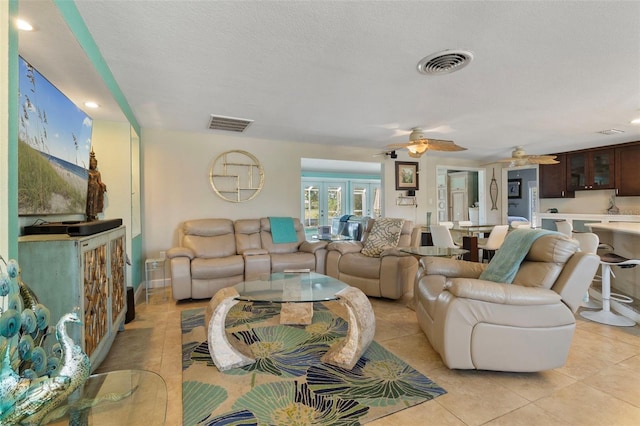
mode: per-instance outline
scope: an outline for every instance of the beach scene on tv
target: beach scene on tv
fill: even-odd
[[[19,93],[18,196],[18,215],[84,214],[86,205],[89,158],[91,146],[92,119],[80,109],[24,59],[19,58]]]

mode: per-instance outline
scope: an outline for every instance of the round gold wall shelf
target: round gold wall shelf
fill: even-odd
[[[256,197],[263,187],[264,181],[264,170],[258,159],[253,155],[248,152],[241,150],[232,150],[220,154],[212,163],[209,173],[209,177],[210,183],[215,193],[223,199],[230,202],[243,202],[248,201]]]

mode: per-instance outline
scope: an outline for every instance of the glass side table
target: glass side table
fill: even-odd
[[[161,289],[163,294],[163,300],[166,300],[166,296],[165,285],[166,281],[165,266],[166,258],[153,258],[145,260],[145,291],[146,303],[148,304],[149,300],[149,296],[152,292],[160,289],[153,289],[150,284],[151,280],[155,274],[161,275],[162,279],[162,285]]]
[[[143,425],[147,426],[164,425],[166,420],[167,396],[166,384],[163,378],[154,372],[143,370],[120,370],[90,376],[82,387],[74,392],[65,403],[58,407],[44,419],[43,424],[63,426],[68,425],[72,426],[97,425],[103,426],[110,425]]]

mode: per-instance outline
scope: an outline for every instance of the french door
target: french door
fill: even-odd
[[[368,216],[374,218],[382,217],[381,208],[382,203],[381,196],[381,185],[378,183],[363,182],[351,181],[351,187],[350,214],[357,216]]]
[[[303,211],[304,224],[306,232],[310,234],[317,234],[317,226],[331,226],[334,218],[339,219],[342,215],[346,214],[346,191],[347,185],[346,181],[326,181],[302,180],[303,200]]]

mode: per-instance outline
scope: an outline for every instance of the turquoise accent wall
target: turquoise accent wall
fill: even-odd
[[[14,23],[18,15],[18,0],[9,0],[9,19],[8,26],[9,30],[8,71],[8,91],[7,95],[8,111],[8,189],[8,223],[7,235],[8,237],[8,258],[18,259],[18,242],[19,230],[17,192],[18,185],[17,181],[18,177],[18,101],[18,31],[15,26]]]
[[[133,252],[131,256],[131,277],[132,282],[128,285],[133,286],[136,291],[142,281],[142,272],[144,268],[144,260],[142,256],[142,236],[138,235],[132,239],[132,248]]]

